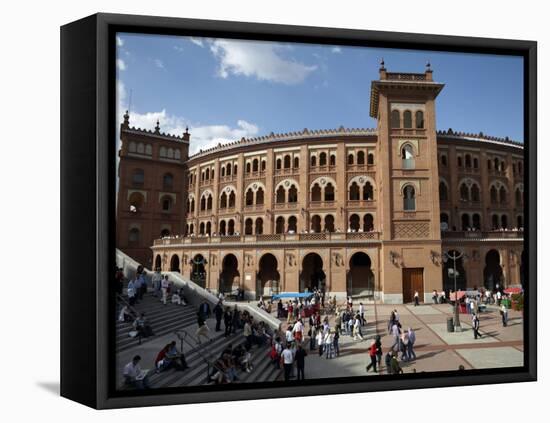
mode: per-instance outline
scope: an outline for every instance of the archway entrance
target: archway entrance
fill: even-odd
[[[443,285],[443,289],[447,292],[454,291],[455,287],[454,282],[454,264],[452,259],[448,259],[444,264],[442,271]],[[456,282],[457,290],[466,290],[466,273],[463,264],[463,258],[461,258],[456,260]],[[451,250],[447,252],[449,256],[457,256],[461,254],[459,251]]]
[[[206,280],[206,270],[205,266],[206,262],[205,258],[200,254],[198,254],[192,259],[192,263],[191,280],[200,286],[204,288]]]
[[[262,256],[259,263],[259,271],[257,277],[257,297],[259,298],[260,295],[267,296],[278,294],[280,289],[279,283],[280,277],[278,270],[278,263],[276,257],[272,254],[269,253]]]
[[[161,258],[161,256],[160,255],[156,255],[155,262],[155,269],[153,270],[160,270],[162,265]]]
[[[374,274],[371,269],[371,265],[372,265],[370,257],[365,253],[361,252],[356,252],[350,259],[350,268],[348,272],[348,295],[358,295],[370,297],[374,297],[375,279]]]
[[[180,261],[178,255],[174,254],[171,258],[170,265],[170,271],[179,272],[180,272],[180,264],[179,266]]]
[[[323,260],[317,253],[310,253],[304,257],[302,264],[302,270],[300,276],[300,291],[303,292],[307,289],[311,291],[315,288],[324,289],[326,276],[323,270]]]
[[[234,254],[229,254],[224,257],[222,265],[222,272],[220,273],[219,286],[219,291],[223,293],[228,293],[235,289],[239,288],[240,278],[240,274],[238,270],[238,260]]]
[[[498,251],[493,249],[488,252],[485,259],[486,265],[484,271],[484,278],[485,288],[492,290],[505,288],[503,286],[503,270],[500,264],[501,259]]]

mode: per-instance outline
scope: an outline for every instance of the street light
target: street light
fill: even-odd
[[[465,253],[458,253],[455,251],[453,251],[453,255],[450,255],[449,252],[443,252],[443,261],[446,263],[449,259],[453,261],[453,266],[454,288],[455,295],[454,314],[454,325],[455,333],[457,330],[462,331],[459,315],[458,306],[457,278],[456,261],[464,257],[466,257]]]

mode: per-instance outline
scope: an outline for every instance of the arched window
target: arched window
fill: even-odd
[[[297,169],[299,168],[299,157],[295,156],[297,157],[294,157],[294,168]]]
[[[211,169],[207,168],[205,174],[205,179],[208,180],[210,179],[210,170]]]
[[[363,200],[373,200],[373,187],[371,183],[367,181],[363,187]]]
[[[285,200],[285,195],[286,193],[284,188],[282,185],[277,189],[276,194],[276,203],[285,203],[286,199]]]
[[[492,216],[492,229],[495,230],[499,229],[499,220],[498,215],[494,214]]]
[[[235,203],[236,199],[235,192],[233,191],[230,192],[228,199],[228,208],[233,208],[235,207]]]
[[[490,171],[492,168],[492,162],[489,158],[487,161],[487,169]]]
[[[374,154],[370,153],[369,153],[367,157],[367,164],[369,165],[373,165],[374,163]]]
[[[189,230],[188,234],[194,234],[194,224],[190,224],[189,226]]]
[[[310,165],[311,167],[315,167],[317,166],[316,161],[316,156],[314,155],[312,155],[310,159]]]
[[[252,167],[252,171],[254,172],[258,172],[259,169],[258,168],[259,164],[258,159],[254,159],[253,162]]]
[[[502,229],[507,229],[508,227],[508,220],[506,215],[502,215],[501,218],[501,225]]]
[[[168,190],[172,189],[173,187],[173,175],[169,173],[168,173],[163,176],[163,189]]]
[[[441,213],[440,216],[441,230],[447,230],[448,228],[449,222],[449,218],[447,213]]]
[[[475,202],[479,202],[480,200],[480,190],[478,185],[477,184],[473,184],[471,188],[471,201]]]
[[[403,169],[414,169],[415,167],[414,154],[412,145],[408,144],[406,144],[402,147],[401,151],[402,163]]]
[[[416,199],[415,194],[415,190],[413,186],[412,185],[408,185],[404,187],[403,192],[403,206],[405,211],[413,211],[416,209],[415,200]]]
[[[439,192],[440,200],[443,201],[447,201],[448,199],[448,192],[447,185],[443,182],[441,181],[439,184]]]
[[[290,155],[286,155],[285,157],[284,155],[284,168],[286,169],[290,169],[291,167],[291,159]]]
[[[280,158],[276,160],[276,169],[279,170],[282,168],[282,162]]]
[[[517,218],[517,228],[519,229],[523,229],[523,217],[520,215],[518,215]]]
[[[297,218],[294,216],[290,216],[288,220],[288,223],[287,232],[292,233],[296,233],[297,231]]]
[[[465,157],[465,167],[467,168],[471,168],[472,166],[471,158],[470,154],[466,154]]]
[[[224,209],[227,208],[227,194],[224,192],[223,192],[220,198],[220,209]]]
[[[131,228],[128,235],[128,242],[131,244],[138,244],[140,240],[140,232],[138,228]]]
[[[253,231],[253,221],[251,218],[247,218],[245,222],[245,235],[252,235]]]
[[[210,174],[212,180],[213,178],[214,180],[214,169],[211,170],[211,176]]]
[[[227,234],[230,235],[234,235],[235,233],[235,223],[233,219],[231,219],[228,221]]]
[[[251,164],[252,163],[248,162],[246,164],[245,170],[247,174],[251,172]]]
[[[254,204],[254,193],[252,189],[250,188],[249,188],[246,193],[245,198],[245,204],[246,206],[250,206]]]
[[[494,170],[497,171],[498,171],[500,167],[500,163],[498,158],[495,158],[494,161]]]
[[[481,219],[479,214],[475,213],[474,215],[473,213],[472,225],[475,230],[481,230]]]
[[[311,195],[311,201],[321,201],[321,188],[319,184],[317,183],[316,182],[312,188]]]
[[[503,187],[505,186],[501,186],[500,190],[499,191],[499,196],[500,202],[501,204],[505,204],[507,201],[507,193],[505,188]]]
[[[129,196],[130,211],[132,211],[136,212],[141,210],[143,206],[144,202],[144,195],[139,192],[134,192]]]
[[[325,186],[324,193],[324,201],[334,201],[335,196],[334,187],[330,182]]]
[[[463,157],[459,156],[457,158],[457,165],[458,167],[462,167],[463,165],[462,158]]]
[[[373,217],[371,214],[366,214],[363,219],[363,228],[364,232],[369,232],[374,230]]]
[[[492,204],[496,204],[498,201],[498,194],[497,190],[495,186],[491,186],[490,191],[490,199]]]
[[[209,235],[210,237],[211,233],[211,226],[212,226],[210,221],[209,220],[206,224],[206,228],[205,233]]]
[[[219,226],[219,234],[225,236],[226,234],[226,222],[223,220],[221,220]]]
[[[416,124],[416,128],[419,129],[423,129],[424,127],[424,115],[422,111],[417,111],[415,115]]]
[[[357,164],[360,165],[364,165],[365,163],[365,153],[363,151],[359,151],[357,154]]]
[[[194,213],[195,209],[195,202],[194,198],[192,199],[191,200],[190,205],[190,209],[191,213]]]
[[[321,152],[319,158],[319,166],[326,166],[327,162],[327,156],[325,152]]]
[[[441,158],[441,162],[442,166],[447,167],[447,157],[446,155],[442,155]]]
[[[403,116],[404,124],[404,128],[406,128],[407,129],[412,128],[412,115],[411,111],[408,110],[404,112]]]
[[[464,183],[462,183],[460,187],[460,197],[461,201],[469,201],[469,190],[466,184]]]
[[[319,215],[314,215],[311,220],[311,231],[317,233],[321,231],[321,219]]]
[[[353,165],[354,163],[354,158],[353,154],[349,154],[348,157],[348,165]]]
[[[238,167],[236,163],[233,167],[233,174],[236,175],[237,175]]]
[[[204,235],[205,231],[205,223],[203,222],[201,222],[199,226],[199,233],[200,235]]]
[[[285,223],[284,217],[280,216],[276,219],[276,234],[280,234],[284,233],[284,229]]]
[[[203,197],[201,197],[200,204],[200,210],[202,211],[206,210],[206,199],[203,195]]]
[[[356,232],[358,231],[360,226],[359,223],[359,216],[356,214],[352,214],[349,219],[349,227],[352,231]]]
[[[359,187],[357,183],[355,182],[353,182],[350,188],[349,195],[349,200],[353,201],[357,201],[360,200],[360,196]]]
[[[291,203],[296,203],[298,199],[298,193],[297,189],[295,185],[291,185],[291,186],[288,192],[288,202]]]
[[[335,166],[336,164],[336,156],[333,154],[331,154],[330,157],[330,166]]]
[[[324,231],[327,232],[335,232],[334,219],[335,218],[331,215],[326,215],[324,221]]]
[[[479,167],[479,163],[478,158],[474,157],[473,160],[473,167],[474,169],[478,169]]]
[[[266,162],[267,161],[263,160],[261,162],[261,170],[262,172],[265,171],[266,167]]]
[[[255,233],[256,235],[260,235],[263,234],[263,219],[259,217],[258,217],[255,222]]]
[[[227,176],[231,176],[232,170],[232,166],[229,162],[226,166],[226,174]]]
[[[516,206],[521,207],[523,204],[523,197],[522,193],[518,187],[515,192],[515,198]]]
[[[207,202],[206,206],[207,210],[212,210],[212,197],[210,194],[207,198]]]
[[[162,207],[162,211],[167,212],[168,212],[171,210],[172,206],[172,198],[168,196],[164,196],[161,201]]]
[[[221,176],[224,177],[225,177],[226,172],[225,167],[222,167],[221,170]]]
[[[400,118],[400,114],[398,110],[393,110],[391,113],[391,128],[399,128],[401,127]]]
[[[170,230],[165,228],[165,229],[162,230],[160,236],[162,238],[168,237],[170,234]]]
[[[470,217],[468,214],[464,213],[461,217],[462,231],[468,231],[470,228]]]
[[[256,204],[259,205],[263,205],[264,203],[264,192],[262,188],[261,187],[257,189],[256,196]]]
[[[143,186],[144,182],[144,171],[141,169],[136,169],[133,171],[132,178],[132,182],[133,186],[137,186],[139,187]]]

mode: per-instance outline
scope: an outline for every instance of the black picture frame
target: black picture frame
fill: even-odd
[[[537,287],[536,260],[537,228],[536,177],[537,126],[537,43],[526,41],[356,30],[112,14],[96,14],[61,27],[61,396],[98,409],[331,394],[535,381],[537,377]],[[524,315],[525,326],[524,333],[525,362],[522,368],[480,370],[459,374],[455,372],[443,372],[412,375],[387,376],[382,380],[308,380],[307,387],[294,383],[279,385],[232,386],[227,389],[196,389],[191,392],[170,391],[122,394],[113,390],[110,382],[114,369],[110,338],[114,329],[110,323],[109,270],[115,267],[115,233],[113,227],[115,219],[115,134],[116,128],[115,103],[115,36],[116,32],[138,32],[144,34],[188,35],[261,40],[401,48],[420,50],[518,55],[524,57],[524,126],[526,206],[525,223],[525,247],[528,264],[524,275],[529,287],[526,293]]]

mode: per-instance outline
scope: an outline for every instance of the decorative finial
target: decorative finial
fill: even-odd
[[[160,127],[159,120],[158,118],[156,124],[155,129],[155,133],[160,133]]]
[[[383,58],[382,57],[380,64],[380,68],[381,70],[385,69],[385,63]]]
[[[127,125],[129,124],[129,112],[127,109],[124,115],[123,114],[124,124]]]
[[[187,125],[185,129],[185,134],[189,134],[188,128],[189,129]]]
[[[429,61],[426,63],[426,69],[427,71],[431,71],[431,65]]]

